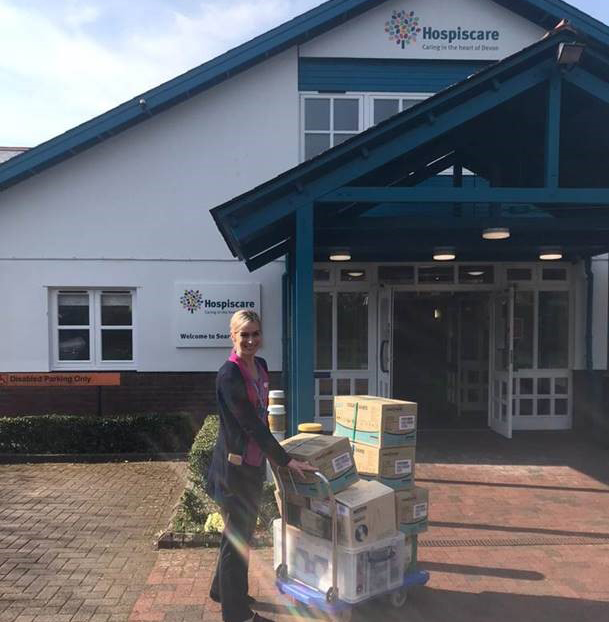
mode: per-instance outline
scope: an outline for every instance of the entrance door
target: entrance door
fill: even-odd
[[[513,390],[513,342],[514,320],[514,291],[511,287],[508,291],[495,294],[491,302],[491,331],[489,365],[490,390],[489,395],[489,426],[496,432],[507,438],[512,438]]]
[[[384,397],[390,398],[392,395],[393,336],[392,332],[393,316],[393,292],[391,287],[386,286],[379,289],[378,300],[378,308],[377,321],[378,325],[377,356],[378,365],[377,378],[377,395]]]

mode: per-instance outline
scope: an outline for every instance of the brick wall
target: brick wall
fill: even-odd
[[[121,372],[121,386],[66,388],[62,387],[50,388],[45,387],[9,388],[0,389],[0,416],[38,415],[56,413],[68,414],[105,415],[154,412],[162,413],[185,412],[192,414],[195,420],[202,421],[207,414],[216,412],[215,395],[215,372],[179,373],[153,372],[149,373],[131,372]],[[271,388],[281,388],[281,374],[277,372],[271,372]]]

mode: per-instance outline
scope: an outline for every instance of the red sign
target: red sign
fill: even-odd
[[[31,373],[0,373],[0,388],[7,387],[51,387],[53,386],[62,387],[105,386],[117,386],[121,384],[120,373],[116,372],[102,373],[40,373],[35,372]]]

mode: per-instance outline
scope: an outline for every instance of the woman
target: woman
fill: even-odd
[[[234,348],[228,360],[219,370],[216,382],[216,390],[220,421],[219,433],[208,475],[207,493],[221,505],[225,526],[220,547],[217,567],[209,597],[222,604],[222,614],[224,622],[270,622],[250,609],[256,601],[248,595],[248,577],[249,545],[256,524],[265,471],[265,456],[279,466],[286,466],[301,474],[305,471],[314,470],[309,464],[291,459],[269,431],[266,418],[269,382],[267,365],[264,359],[255,356],[261,345],[261,325],[259,316],[254,311],[237,311],[230,320],[230,335]]]

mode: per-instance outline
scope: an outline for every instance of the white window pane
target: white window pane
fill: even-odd
[[[408,99],[403,99],[402,102],[402,111],[406,110],[412,107],[420,102],[420,100]]]
[[[374,124],[377,124],[385,120],[399,112],[399,99],[374,99]]]
[[[130,293],[103,293],[101,299],[101,317],[103,326],[130,326],[132,323],[132,302]]]
[[[330,131],[330,99],[314,98],[307,98],[305,101],[305,130],[312,131]]]
[[[359,99],[334,99],[334,131],[359,131]]]
[[[85,361],[90,359],[90,342],[88,329],[60,329],[58,332],[58,342],[59,348],[58,357],[60,361]]]
[[[87,326],[89,323],[89,295],[85,292],[71,292],[69,293],[62,293],[58,294],[58,324],[66,326]]]
[[[339,145],[340,144],[357,135],[358,134],[334,134],[334,142],[333,146]]]
[[[132,330],[123,330],[109,329],[107,330],[102,330],[102,360],[107,361],[128,361],[133,360]]]
[[[305,160],[315,157],[330,147],[330,134],[306,134],[305,137],[305,155],[304,153]]]

